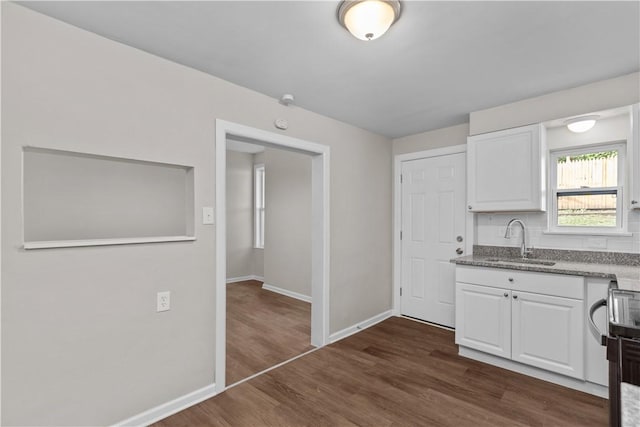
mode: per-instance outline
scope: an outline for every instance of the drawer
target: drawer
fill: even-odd
[[[481,267],[458,266],[456,269],[456,282],[466,283],[534,293],[567,298],[580,299],[584,299],[584,278],[580,276],[575,276],[547,273],[532,272],[504,269],[497,269]]]

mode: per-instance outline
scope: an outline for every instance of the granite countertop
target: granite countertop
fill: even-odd
[[[555,261],[554,265],[527,264],[523,263],[507,263],[489,260],[493,258],[511,258],[515,259],[520,256],[513,254],[512,248],[508,248],[480,246],[474,246],[474,254],[452,259],[451,262],[460,265],[464,265],[548,273],[594,277],[616,280],[619,289],[640,291],[640,255],[636,257],[636,254],[621,254],[622,256],[616,257],[609,253],[601,257],[595,252],[584,254],[585,251],[565,251],[569,254],[556,250],[549,251],[537,249],[530,259]]]

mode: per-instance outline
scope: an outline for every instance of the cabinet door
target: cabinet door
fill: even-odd
[[[468,142],[468,210],[476,212],[489,211],[544,211],[546,207],[545,167],[546,145],[544,141],[544,128],[538,124],[469,137]]]
[[[584,326],[585,322],[583,301],[515,291],[512,294],[512,359],[516,361],[559,373],[575,378],[584,379]]]
[[[460,345],[507,358],[511,358],[511,311],[510,290],[459,283],[456,283],[456,321],[455,342]]]
[[[632,106],[631,120],[632,128],[631,139],[628,145],[630,159],[631,195],[630,205],[632,209],[640,209],[640,104],[636,104]]]

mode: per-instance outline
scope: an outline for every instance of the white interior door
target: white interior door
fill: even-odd
[[[453,327],[455,318],[455,267],[448,260],[457,256],[456,250],[465,248],[465,181],[465,153],[460,153],[443,156],[433,157],[402,162],[402,227],[401,256],[402,261],[401,274],[401,314],[446,326]]]

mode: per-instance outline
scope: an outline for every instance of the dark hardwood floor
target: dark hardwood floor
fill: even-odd
[[[273,292],[262,289],[260,281],[246,281],[227,285],[227,334],[226,383],[229,385],[303,353],[313,348],[310,344],[310,315],[311,304]]]
[[[458,356],[452,332],[402,318],[392,318],[348,338],[318,350],[232,388],[221,394],[157,423],[156,427],[215,426],[431,426],[607,426],[608,400],[586,394]]]

